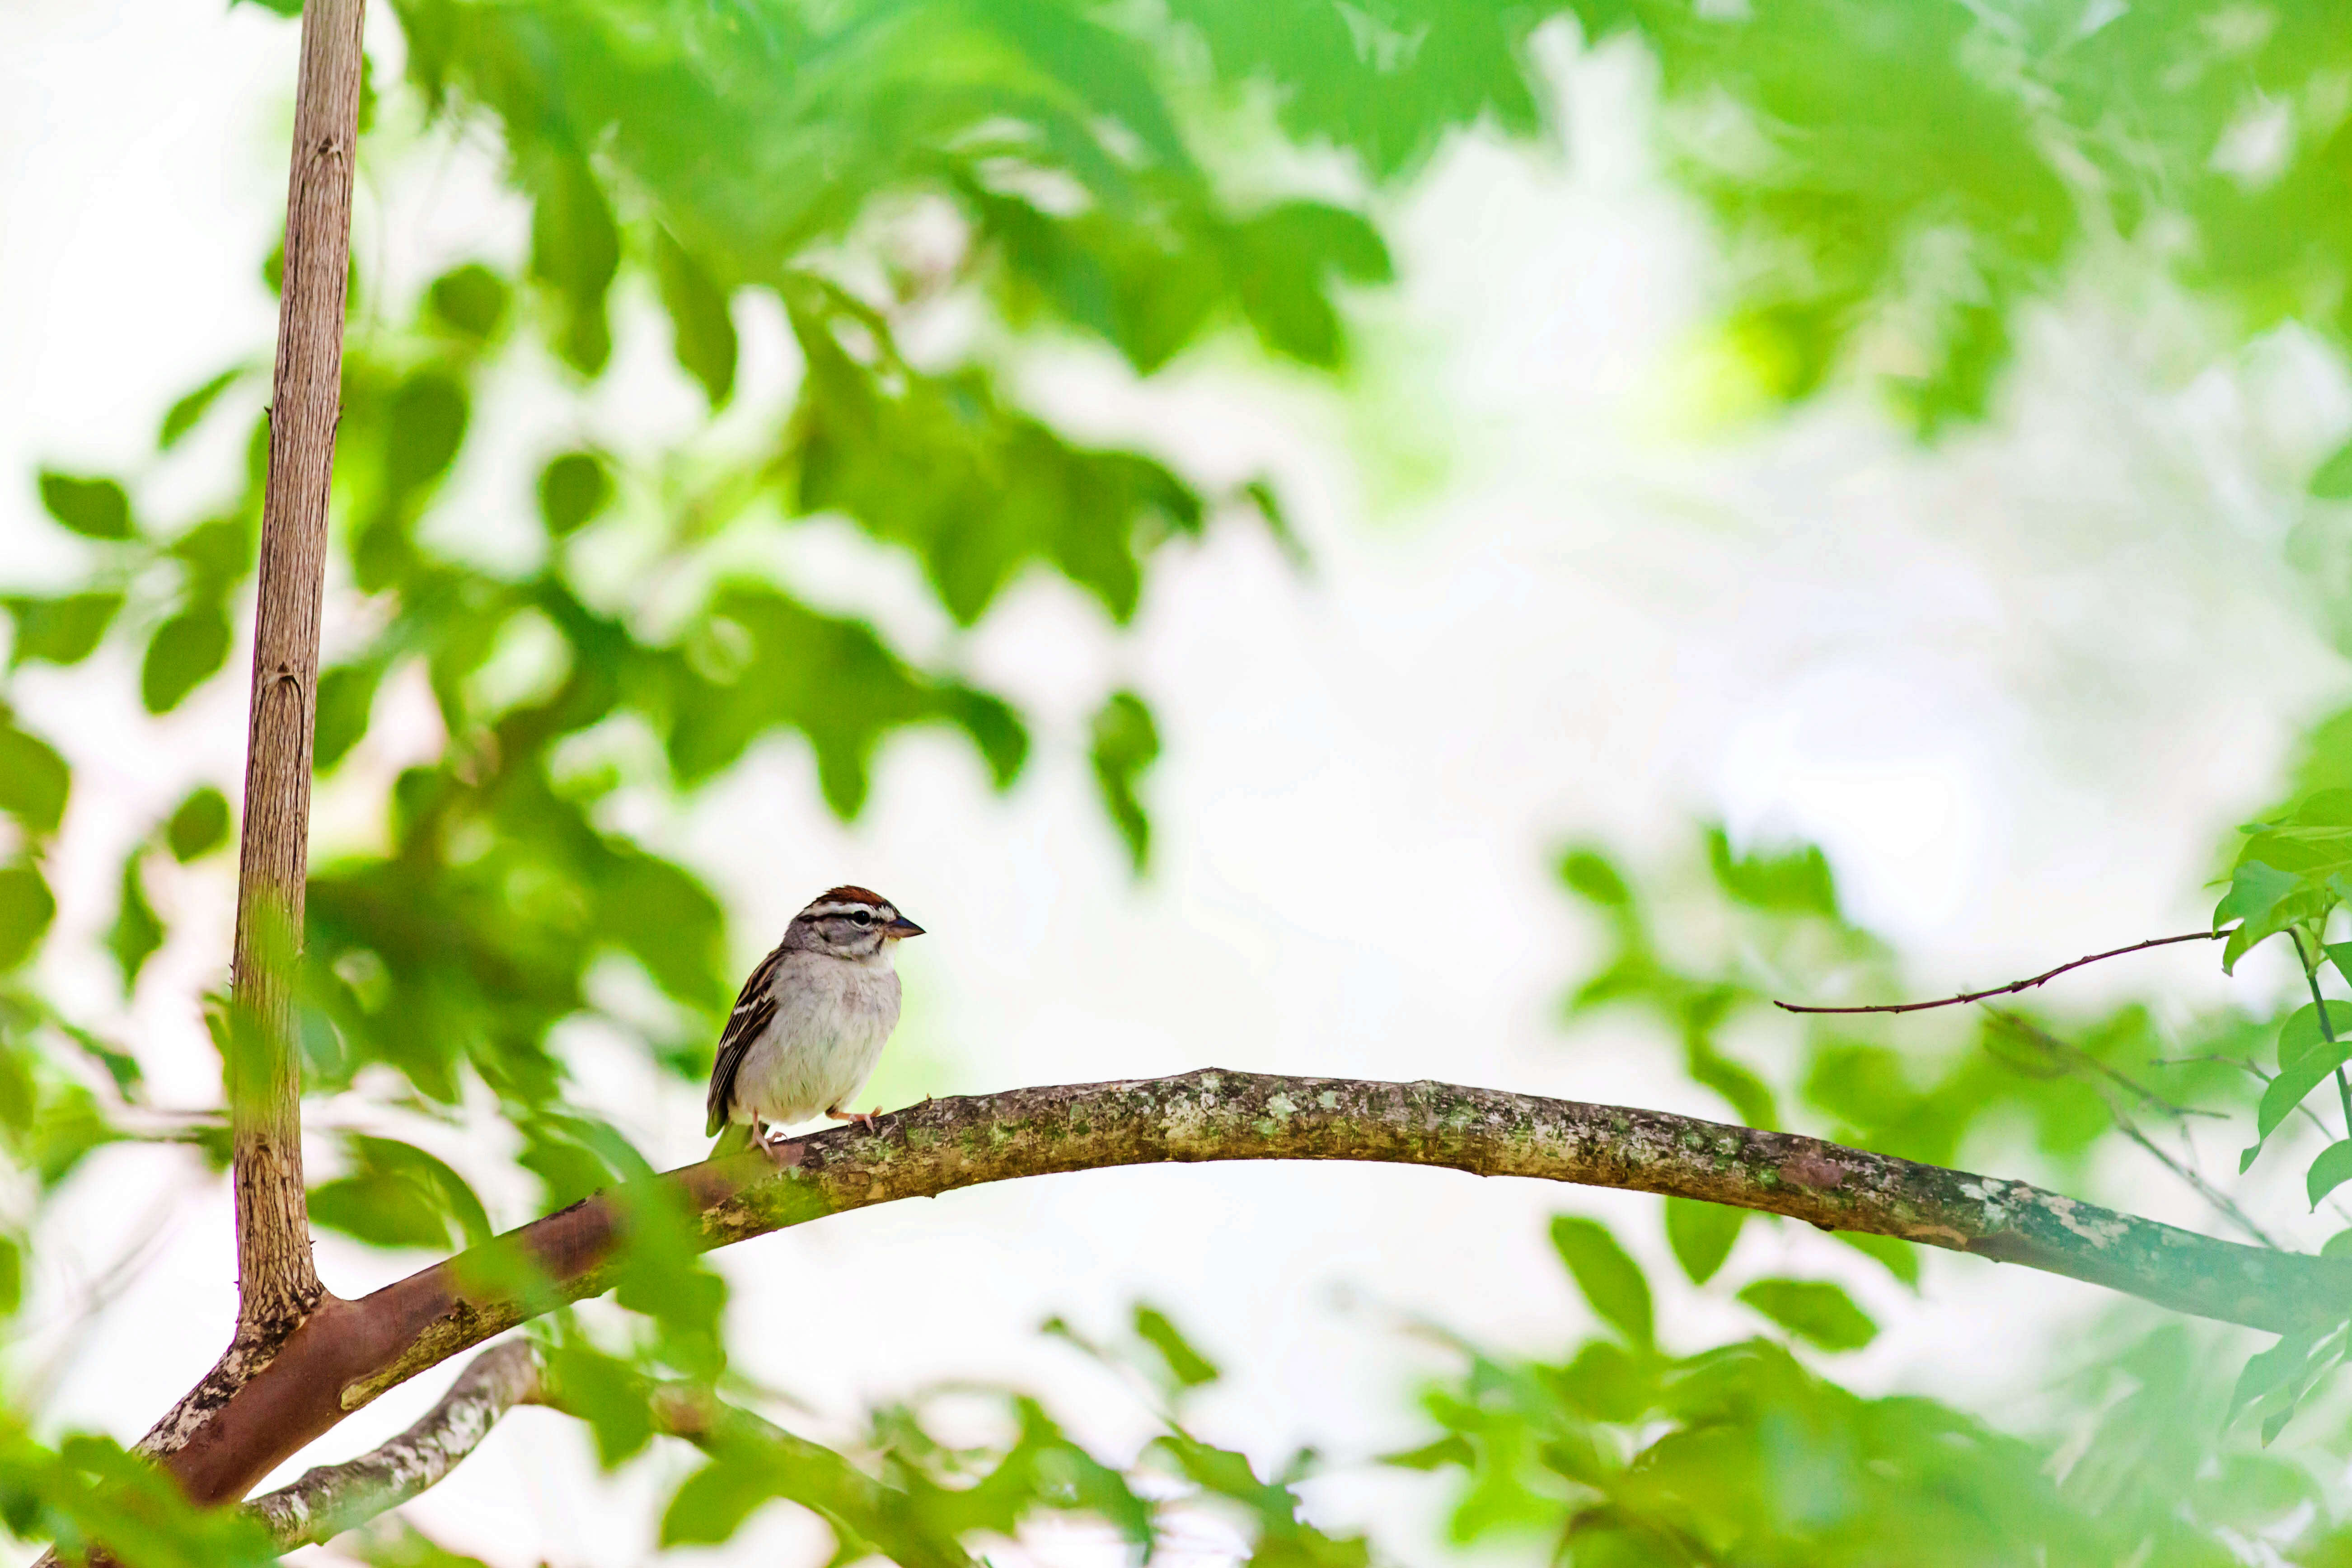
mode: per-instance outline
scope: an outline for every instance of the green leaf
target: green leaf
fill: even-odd
[[[774,1469],[745,1454],[725,1453],[686,1478],[663,1514],[659,1537],[660,1546],[714,1544],[731,1540],[752,1512],[781,1494]]]
[[[1840,1287],[1831,1282],[1772,1279],[1755,1281],[1738,1291],[1737,1299],[1769,1319],[1786,1331],[1825,1351],[1841,1352],[1863,1348],[1876,1337],[1877,1326]]]
[[[2276,1060],[2282,1068],[2293,1068],[2306,1056],[2318,1053],[2334,1041],[2352,1041],[2352,1002],[2332,1001],[2327,1004],[2324,1023],[2318,1004],[2307,1004],[2294,1012],[2282,1026],[2277,1045]]]
[[[374,1247],[443,1249],[483,1245],[492,1237],[486,1210],[463,1177],[436,1157],[406,1142],[361,1134],[347,1134],[343,1140],[347,1173],[312,1190],[309,1205],[313,1222]]]
[[[23,1302],[24,1255],[21,1244],[15,1237],[0,1235],[0,1319],[13,1316]]]
[[[331,667],[320,673],[314,732],[314,769],[322,773],[336,766],[364,736],[371,719],[373,702],[383,672],[381,665],[371,663]]]
[[[2234,962],[2254,944],[2283,929],[2286,921],[2279,910],[2301,887],[2301,878],[2258,860],[2243,860],[2233,869],[2231,884],[2214,911],[2213,923],[2217,930],[2235,921],[2241,924],[2226,943],[2223,959],[2225,973],[2233,972]]]
[[[469,400],[465,385],[446,371],[427,368],[411,374],[394,392],[386,409],[386,483],[395,497],[403,496],[439,479],[447,470],[462,445],[469,418]]]
[[[30,865],[0,866],[0,973],[19,967],[32,953],[55,914],[55,900],[38,869]]]
[[[1268,351],[1316,366],[1337,366],[1342,355],[1341,327],[1329,293],[1333,274],[1360,282],[1386,281],[1391,275],[1391,262],[1377,231],[1359,215],[1320,202],[1284,202],[1236,226],[1232,234],[1234,284],[1246,317]]]
[[[1717,1272],[1731,1253],[1749,1212],[1732,1206],[1668,1196],[1664,1200],[1665,1230],[1669,1244],[1680,1267],[1694,1284],[1703,1285]]]
[[[175,401],[165,413],[158,433],[157,445],[160,450],[171,450],[198,425],[217,399],[246,373],[246,367],[238,364],[223,371]]]
[[[1719,826],[1711,826],[1706,835],[1710,868],[1719,887],[1732,899],[1755,908],[1776,912],[1840,919],[1840,909],[1833,876],[1825,854],[1817,845],[1801,844],[1777,850],[1755,848],[1743,855],[1734,854],[1727,833]]]
[[[143,845],[135,847],[126,858],[121,869],[118,915],[106,935],[106,944],[117,963],[125,997],[131,994],[143,964],[163,944],[164,928],[146,900],[140,870],[146,851]]]
[[[1630,887],[1613,862],[1599,851],[1585,848],[1571,850],[1563,856],[1558,869],[1561,881],[1572,891],[1589,902],[1608,910],[1629,909],[1634,900]]]
[[[612,500],[615,488],[605,462],[598,454],[583,450],[562,454],[550,461],[542,470],[537,484],[540,515],[550,536],[559,539],[569,535],[598,515]]]
[[[229,805],[223,793],[212,785],[203,785],[192,791],[174,809],[165,826],[165,842],[175,860],[185,865],[222,847],[227,840],[230,823]]]
[[[207,521],[188,530],[171,544],[171,552],[186,564],[188,591],[191,598],[219,601],[257,565],[257,550],[249,514],[236,513]]]
[[[605,300],[620,259],[620,237],[605,197],[585,161],[573,155],[550,154],[531,170],[534,193],[530,274],[553,290],[563,314],[553,343],[559,354],[578,372],[592,376],[601,373],[612,350]]]
[[[2347,441],[2319,466],[2309,481],[2309,491],[2315,498],[2335,500],[2352,500],[2352,441]]]
[[[1135,788],[1141,776],[1159,757],[1161,743],[1150,709],[1137,694],[1123,690],[1111,694],[1092,720],[1090,757],[1101,798],[1129,852],[1131,869],[1139,876],[1148,865],[1151,826]]]
[[[217,604],[197,604],[163,622],[152,637],[141,668],[142,699],[149,713],[163,714],[177,707],[193,690],[222,668],[230,647],[231,629],[226,614]]]
[[[499,275],[480,263],[468,263],[452,269],[435,279],[426,291],[426,309],[444,325],[478,344],[489,339],[502,323],[509,306],[510,288]]]
[[[2266,1087],[2257,1109],[2257,1142],[2242,1156],[2242,1173],[2249,1167],[2264,1142],[2314,1089],[2352,1058],[2352,1041],[2342,1041],[2333,1047],[2303,1053],[2292,1067],[2284,1068]]]
[[[51,517],[72,531],[92,539],[120,541],[136,536],[128,496],[120,483],[108,478],[80,478],[44,468],[37,477],[41,503]]]
[[[2338,1186],[2352,1179],[2352,1139],[2333,1143],[2317,1156],[2307,1172],[2306,1189],[2311,1206],[2315,1211],[2319,1202]]]
[[[1553,1245],[1594,1312],[1638,1346],[1647,1348],[1654,1342],[1652,1298],[1642,1269],[1601,1223],[1588,1218],[1562,1215],[1553,1218],[1549,1230]]]
[[[1870,1233],[1841,1230],[1832,1233],[1833,1239],[1874,1259],[1897,1279],[1916,1290],[1918,1287],[1921,1276],[1920,1259],[1916,1245],[1900,1238]]]
[[[2242,1410],[2265,1396],[2286,1391],[2305,1373],[2321,1340],[2317,1332],[2300,1332],[2283,1335],[2273,1345],[2251,1357],[2234,1384],[2225,1420],[2233,1420]]]
[[[118,593],[90,592],[49,598],[12,596],[0,600],[11,616],[14,630],[9,664],[12,668],[35,660],[66,666],[77,665],[94,652],[124,601]]]
[[[8,710],[0,706],[0,809],[14,816],[25,833],[34,838],[45,838],[58,830],[70,792],[71,772],[64,758],[44,741],[16,727]]]
[[[702,386],[714,411],[725,404],[730,395],[737,365],[738,342],[726,292],[715,282],[709,270],[679,244],[667,229],[656,229],[655,259],[660,296],[673,324],[675,358]]]
[[[1154,1307],[1139,1303],[1134,1308],[1133,1323],[1136,1333],[1157,1351],[1178,1386],[1188,1390],[1215,1382],[1221,1374],[1218,1367],[1188,1342],[1165,1313]]]
[[[593,1433],[601,1464],[609,1470],[645,1448],[654,1434],[652,1416],[642,1383],[624,1363],[583,1344],[557,1345],[547,1353],[547,1372],[566,1409],[584,1420]]]

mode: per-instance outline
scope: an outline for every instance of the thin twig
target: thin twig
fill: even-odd
[[[2003,1026],[2084,1068],[2104,1076],[2138,1099],[2141,1102],[2178,1118],[2199,1116],[2227,1121],[2225,1113],[2179,1105],[2129,1078],[2077,1046],[2053,1035],[2019,1015],[1999,1008],[1985,1010]]]
[[[2273,1251],[2284,1250],[2280,1243],[2262,1228],[2234,1200],[2210,1183],[2195,1170],[2168,1154],[2137,1127],[2130,1118],[2110,1101],[2110,1113],[2120,1131],[2205,1199],[2213,1208],[2263,1247]]]
[[[2336,1043],[2327,1005],[2317,982],[2317,969],[2306,953],[2299,933],[2289,927],[2288,931],[2304,971],[2314,1003],[2322,1036],[2332,1050]],[[2339,1101],[2345,1117],[2347,1135],[2352,1138],[2352,1081],[2348,1081],[2340,1059],[2335,1068],[2335,1078],[2339,1089]]]
[[[1844,1006],[1802,1005],[1777,1000],[1772,1005],[1793,1014],[1830,1015],[1900,1014],[1970,1003],[2035,988],[2065,973],[2104,960],[2162,946],[2194,941],[2210,941],[2231,935],[2236,928],[2221,931],[2204,931],[2150,940],[2079,958],[2032,977],[1992,988],[1931,1001]]]

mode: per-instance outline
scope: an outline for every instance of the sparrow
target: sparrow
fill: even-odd
[[[707,1097],[707,1135],[716,1135],[730,1123],[751,1125],[752,1141],[773,1149],[782,1128],[824,1115],[871,1128],[878,1112],[845,1111],[842,1107],[863,1088],[900,1015],[901,986],[892,960],[897,942],[924,932],[887,900],[866,889],[845,885],[827,890],[794,916],[778,946],[756,966],[743,986],[722,1034]]]

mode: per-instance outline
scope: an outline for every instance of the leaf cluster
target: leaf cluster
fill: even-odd
[[[1945,1404],[1917,1395],[1864,1396],[1837,1385],[1792,1344],[1752,1338],[1682,1356],[1660,1348],[1653,1328],[1650,1287],[1638,1265],[1596,1221],[1563,1218],[1553,1224],[1563,1261],[1597,1317],[1611,1330],[1555,1361],[1507,1357],[1457,1342],[1464,1368],[1428,1389],[1423,1404],[1436,1436],[1388,1463],[1459,1477],[1447,1530],[1456,1544],[1534,1546],[1559,1564],[1961,1564],[2097,1562],[2221,1565],[2239,1561],[2234,1543],[2258,1532],[2291,1563],[2336,1563],[2352,1542],[2326,1510],[2320,1483],[2302,1462],[2210,1443],[2221,1405],[2208,1356],[2187,1330],[2165,1329],[2104,1363],[2084,1400],[2098,1414],[2065,1445],[2004,1434]],[[1831,1282],[1758,1279],[1737,1296],[1814,1351],[1849,1350],[1870,1337],[1870,1320]]]

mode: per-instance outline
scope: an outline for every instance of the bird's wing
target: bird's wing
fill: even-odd
[[[707,1136],[716,1136],[730,1118],[736,1076],[751,1044],[760,1037],[774,1016],[777,1005],[771,984],[784,952],[781,945],[761,961],[747,979],[722,1033],[707,1098]]]

